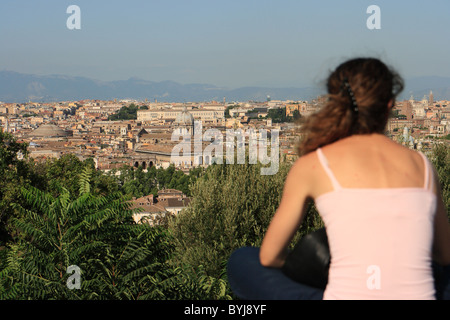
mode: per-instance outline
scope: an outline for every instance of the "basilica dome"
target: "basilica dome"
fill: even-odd
[[[174,123],[175,125],[186,126],[193,126],[194,122],[194,118],[190,112],[189,111],[188,112],[186,107],[184,107],[182,111],[176,117]]]

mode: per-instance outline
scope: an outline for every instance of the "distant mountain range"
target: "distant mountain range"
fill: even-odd
[[[324,93],[324,89],[318,87],[298,88],[293,87],[281,88],[255,87],[245,87],[234,89],[221,88],[213,85],[205,84],[181,84],[171,81],[156,82],[135,78],[131,78],[127,80],[111,81],[99,81],[84,77],[78,77],[59,75],[40,75],[26,74],[10,71],[0,71],[0,101],[10,103],[15,102],[19,103],[31,101],[38,102],[71,101],[86,99],[112,100],[117,99],[131,99],[167,102],[222,101],[225,97],[227,101],[266,101],[268,95],[273,100],[310,100]],[[450,99],[450,77],[436,77],[432,76],[415,78],[406,80],[406,86],[400,99],[409,99],[412,94],[416,100],[420,100],[432,90],[435,99]]]

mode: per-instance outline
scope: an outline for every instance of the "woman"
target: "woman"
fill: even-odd
[[[264,238],[261,248],[245,248],[237,251],[231,256],[228,266],[229,282],[234,292],[242,298],[263,299],[436,299],[436,289],[433,277],[432,260],[443,266],[450,265],[450,226],[440,192],[439,182],[430,162],[423,154],[404,147],[383,135],[395,98],[403,88],[403,80],[378,59],[368,58],[357,58],[343,63],[330,75],[327,82],[328,100],[320,111],[308,118],[302,127],[304,136],[299,148],[300,157],[294,164],[286,179],[282,199]],[[285,263],[287,248],[304,217],[306,206],[310,200],[314,201],[326,227],[331,257],[327,286],[324,291],[294,282],[283,275],[280,269]],[[448,293],[448,271],[447,267],[445,285]]]

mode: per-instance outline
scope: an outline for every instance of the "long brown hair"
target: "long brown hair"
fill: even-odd
[[[382,62],[375,58],[356,58],[343,63],[334,70],[327,79],[327,100],[321,109],[307,118],[300,128],[301,139],[298,149],[299,155],[304,155],[330,143],[355,134],[383,133],[389,117],[389,110],[388,105],[391,100],[394,105],[396,96],[402,91],[404,86],[403,79],[393,70],[389,68]]]

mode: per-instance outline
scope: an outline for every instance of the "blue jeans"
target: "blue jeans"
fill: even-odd
[[[228,261],[227,269],[228,281],[234,294],[241,299],[248,300],[321,300],[323,297],[323,290],[305,285],[297,282],[287,277],[280,269],[264,267],[260,264],[259,257],[259,248],[253,247],[243,247],[233,252]],[[435,278],[436,296],[440,300],[450,300],[450,266],[441,267],[433,263],[433,273]]]
[[[246,300],[322,300],[323,296],[323,290],[301,284],[289,278],[278,268],[268,268],[261,265],[259,259],[259,248],[253,247],[243,247],[233,252],[229,259],[227,267],[228,282],[234,294],[240,298]]]

